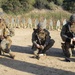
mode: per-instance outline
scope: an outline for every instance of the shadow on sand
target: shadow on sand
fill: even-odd
[[[12,45],[11,49],[12,49],[13,52],[18,52],[22,53],[33,54],[33,49],[32,51],[31,46],[25,47]],[[64,55],[62,49],[56,48],[51,48],[46,52],[47,56],[59,57],[64,58]],[[75,58],[71,58],[71,60],[75,62]],[[75,56],[74,54],[73,57]],[[60,61],[62,61],[61,59]],[[75,52],[74,53],[75,55]],[[64,60],[63,59],[63,61],[64,61]]]
[[[33,54],[33,49],[32,51],[31,46],[25,47],[12,45],[11,49],[12,49],[13,52],[18,52],[22,53]],[[45,53],[49,56],[62,57],[63,57],[63,53],[61,49],[57,48],[51,48]]]
[[[1,58],[0,60],[0,64],[1,64],[7,67],[21,71],[33,74],[38,75],[75,75],[75,73],[70,71],[67,71],[59,69],[48,67],[35,64],[27,62],[16,60],[9,59],[5,58]]]

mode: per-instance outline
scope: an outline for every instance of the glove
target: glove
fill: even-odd
[[[35,45],[37,46],[35,47],[40,48],[40,45],[38,44]]]
[[[42,44],[40,47],[43,51],[44,47]]]

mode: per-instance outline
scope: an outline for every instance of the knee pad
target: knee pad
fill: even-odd
[[[4,38],[1,42],[1,46],[2,50],[6,49],[6,40]]]
[[[8,44],[6,39],[3,39],[1,43],[1,47],[2,51],[6,52],[4,53],[9,53],[10,51],[10,49],[8,49]]]

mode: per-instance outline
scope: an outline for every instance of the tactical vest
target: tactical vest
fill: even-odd
[[[42,31],[40,33],[39,31],[38,37],[41,39],[45,40],[45,33],[46,32]]]
[[[44,30],[37,33],[38,40],[40,44],[44,44],[45,42],[45,40],[46,34]]]

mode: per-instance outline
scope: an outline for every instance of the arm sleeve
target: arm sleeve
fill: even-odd
[[[67,29],[65,25],[62,27],[61,33],[60,34],[61,38],[65,39],[69,37],[65,34],[67,31]]]

